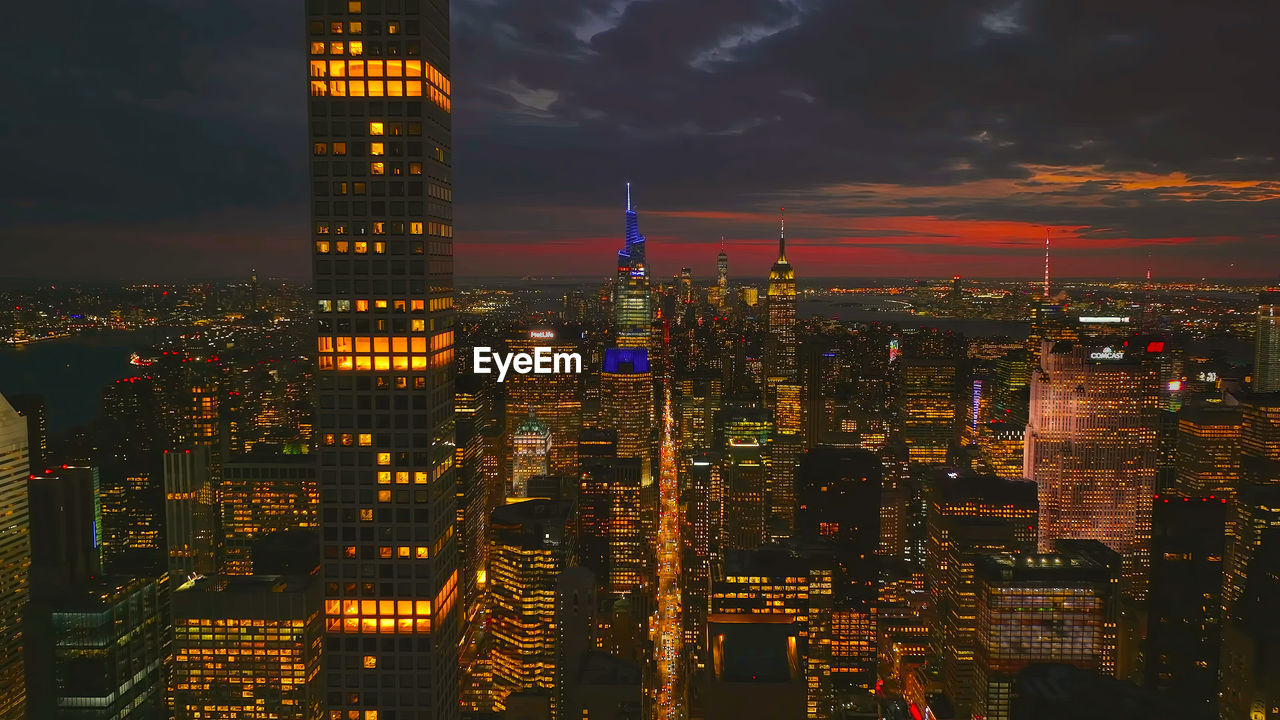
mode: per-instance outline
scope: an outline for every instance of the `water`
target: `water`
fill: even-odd
[[[101,390],[116,379],[136,374],[136,368],[128,363],[131,353],[146,349],[163,334],[158,330],[138,331],[105,331],[86,333],[68,338],[38,342],[21,346],[0,346],[0,393],[7,395],[38,393],[44,395],[48,408],[49,432],[56,433],[91,422],[97,411]]]

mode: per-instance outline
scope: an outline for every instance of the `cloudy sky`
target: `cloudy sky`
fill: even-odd
[[[632,180],[655,274],[666,277],[686,265],[707,276],[723,235],[734,276],[764,275],[775,253],[778,207],[787,205],[788,255],[801,276],[1037,276],[1046,228],[1052,228],[1059,275],[1138,277],[1150,262],[1156,277],[1275,278],[1280,274],[1280,94],[1275,92],[1280,2],[1186,0],[454,0],[452,9],[456,272],[461,276],[545,274],[606,276],[621,240],[624,180]],[[308,253],[305,35],[301,0],[56,0],[58,33],[14,32],[0,47],[8,72],[0,125],[8,168],[0,177],[0,278],[34,277],[53,280],[236,277],[256,266],[264,274],[306,277]],[[48,26],[51,7],[19,2],[7,12],[10,29]]]

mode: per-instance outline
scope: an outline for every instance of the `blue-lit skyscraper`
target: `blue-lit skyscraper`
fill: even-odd
[[[614,291],[614,327],[617,345],[621,347],[647,347],[650,339],[650,325],[652,317],[650,292],[645,252],[645,238],[638,230],[638,215],[631,202],[630,183],[627,183],[627,206],[625,216],[625,247],[618,252],[617,275]]]

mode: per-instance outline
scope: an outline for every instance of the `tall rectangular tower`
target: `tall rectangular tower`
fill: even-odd
[[[0,720],[15,720],[24,717],[25,709],[22,614],[28,599],[28,568],[30,563],[28,492],[28,419],[18,414],[4,397],[0,395],[0,565],[7,570],[0,574]]]
[[[312,196],[312,246],[317,323],[316,436],[319,459],[328,689],[336,715],[420,720],[458,717],[458,616],[453,404],[454,338],[451,199],[449,6],[445,0],[308,0],[307,34]]]
[[[1280,291],[1270,290],[1260,294],[1256,328],[1255,349],[1255,365],[1252,385],[1255,391],[1264,392],[1280,391]]]

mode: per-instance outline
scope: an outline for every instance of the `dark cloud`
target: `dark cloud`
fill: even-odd
[[[784,202],[811,211],[795,235],[823,247],[845,235],[840,217],[908,216],[1075,227],[1109,253],[1145,254],[1148,247],[1101,244],[1115,239],[1202,238],[1167,251],[1195,273],[1197,260],[1246,260],[1256,274],[1280,270],[1275,227],[1280,183],[1280,99],[1270,90],[1280,59],[1280,6],[1274,3],[1056,0],[454,0],[453,25],[455,192],[460,274],[469,274],[465,245],[614,236],[623,179],[634,179],[641,210],[766,212]],[[277,272],[305,273],[306,181],[303,21],[301,0],[61,0],[56,41],[39,32],[13,33],[0,48],[13,103],[0,118],[10,169],[0,181],[0,234],[6,246],[32,241],[0,275],[46,273],[55,248],[101,259],[84,270],[128,274],[130,266],[88,246],[109,240],[123,252],[180,260],[183,246],[214,241],[191,252],[203,268],[223,274],[260,262]],[[722,233],[767,241],[771,228],[757,220],[721,221],[652,216],[644,220],[651,235],[670,236],[673,247],[698,247]],[[52,8],[21,2],[9,11],[10,28],[47,26]],[[1053,169],[1089,169],[1078,183],[1043,177]],[[612,250],[600,239],[602,273]]]

